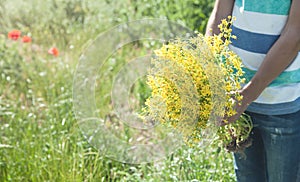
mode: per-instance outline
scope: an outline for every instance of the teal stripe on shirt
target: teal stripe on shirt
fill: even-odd
[[[244,9],[245,11],[249,11],[263,13],[269,14],[284,15],[288,15],[291,4],[291,0],[244,0]],[[235,3],[238,7],[242,7],[242,0],[236,0]]]
[[[274,86],[278,86],[287,84],[296,83],[300,83],[300,69],[296,69],[298,70],[289,71],[285,71],[280,74],[269,86],[270,87]],[[249,82],[250,80],[254,75],[257,71],[248,69],[249,68],[244,67],[242,68],[244,72],[244,77],[246,78],[246,82]]]

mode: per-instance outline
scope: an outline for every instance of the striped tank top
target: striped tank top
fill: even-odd
[[[236,0],[233,10],[232,15],[237,17],[232,26],[232,34],[237,36],[237,40],[232,40],[232,44],[230,48],[241,57],[244,65],[244,69],[246,80],[250,80],[256,72],[269,50],[279,37],[286,23],[291,5],[291,0]],[[253,103],[251,103],[247,109],[248,111],[263,114],[276,115],[292,113],[300,110],[300,55],[298,52],[298,55],[288,67],[271,83]]]

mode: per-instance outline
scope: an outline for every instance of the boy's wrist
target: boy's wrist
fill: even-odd
[[[248,105],[258,98],[261,93],[262,92],[264,88],[259,82],[260,81],[250,81],[249,83],[244,86],[240,92],[240,93],[243,97],[243,100],[244,104]]]

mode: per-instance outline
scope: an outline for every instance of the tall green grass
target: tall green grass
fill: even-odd
[[[118,23],[145,17],[154,17],[167,18],[181,23],[193,29],[203,31],[212,2],[208,0],[181,0],[163,1],[159,0],[143,1],[132,0],[128,1],[68,0],[47,0],[43,1],[35,0],[26,1],[18,0],[11,1],[3,0],[0,4],[0,133],[0,181],[73,181],[205,181],[234,181],[231,155],[217,148],[205,147],[197,149],[191,149],[185,146],[179,149],[165,159],[147,164],[133,165],[121,163],[105,157],[102,153],[88,143],[81,133],[73,113],[72,94],[73,75],[78,61],[78,57],[89,41],[94,39],[97,34]],[[117,60],[110,66],[117,67],[133,57],[146,53],[142,43],[138,45],[134,43],[116,53],[111,59]],[[7,32],[13,29],[19,29],[25,34],[32,36],[33,42],[28,44],[7,40]],[[46,52],[52,46],[57,46],[61,56],[55,57]],[[97,103],[99,107],[109,104],[110,99]],[[132,91],[143,92],[144,88],[138,87]],[[146,99],[134,92],[133,95],[140,99]],[[109,91],[110,87],[100,87],[105,92]],[[114,75],[113,71],[107,70],[107,74]],[[103,85],[111,83],[103,81]]]

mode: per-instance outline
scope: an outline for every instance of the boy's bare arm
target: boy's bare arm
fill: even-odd
[[[232,14],[232,10],[234,5],[235,0],[216,0],[214,7],[214,8],[208,21],[208,23],[206,29],[206,35],[212,35],[217,34],[219,33],[219,29],[218,26],[221,22],[221,20],[227,18],[228,16]]]

